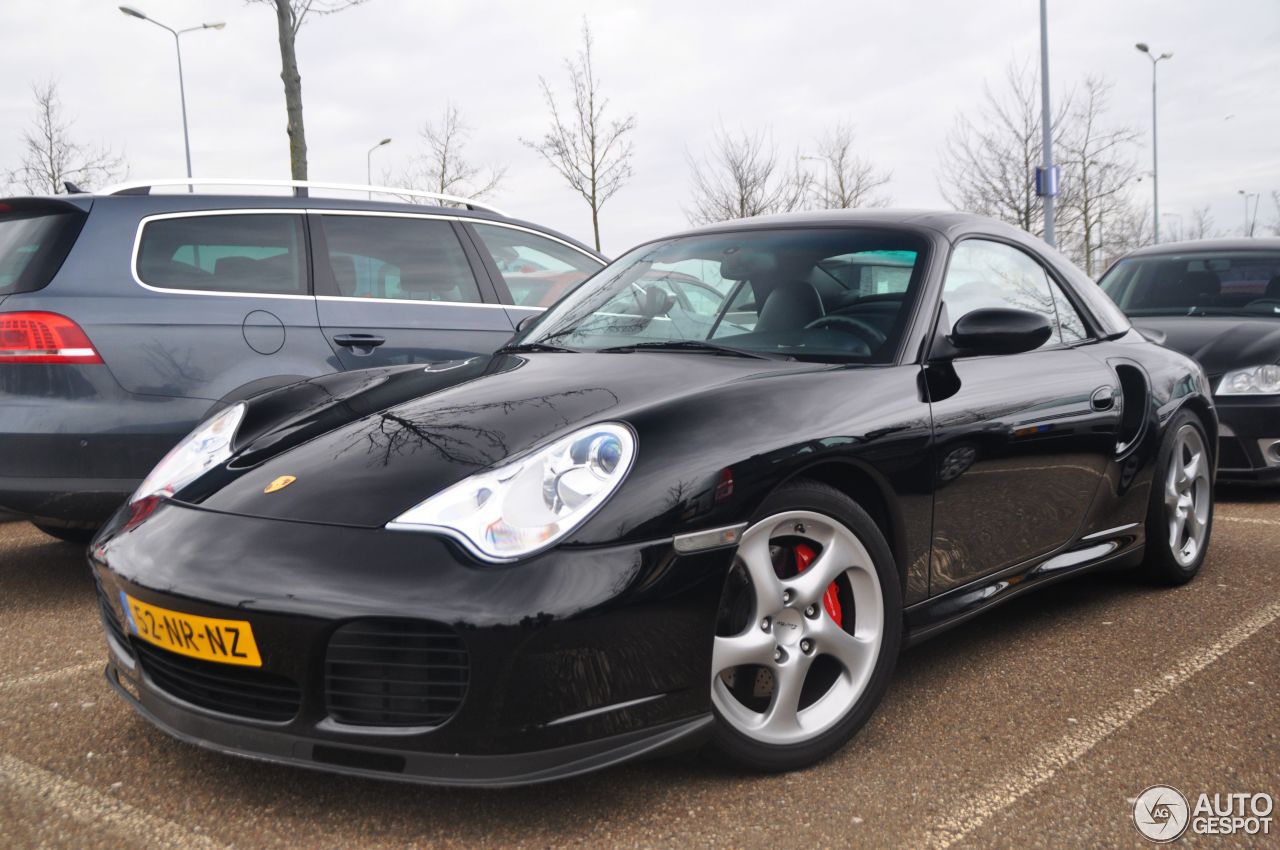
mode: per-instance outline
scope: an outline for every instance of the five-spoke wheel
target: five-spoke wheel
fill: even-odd
[[[1152,484],[1152,495],[1146,526],[1147,539],[1144,569],[1149,578],[1163,584],[1181,584],[1195,576],[1203,563],[1211,531],[1214,501],[1212,474],[1212,458],[1202,422],[1193,412],[1183,410],[1171,420],[1166,429]]]
[[[787,769],[815,761],[841,745],[864,721],[881,697],[898,648],[901,622],[899,581],[882,534],[866,514],[844,495],[822,484],[806,482],[779,490],[743,534],[712,651],[711,700],[723,731],[720,743],[741,761],[766,769]]]
[[[1200,432],[1192,424],[1184,424],[1175,434],[1171,456],[1165,478],[1165,497],[1170,551],[1180,565],[1187,566],[1195,561],[1203,548],[1212,501],[1211,484],[1209,475],[1210,459]]]

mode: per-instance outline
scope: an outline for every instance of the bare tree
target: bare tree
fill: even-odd
[[[1214,218],[1208,205],[1193,209],[1191,216],[1191,222],[1185,234],[1186,239],[1206,239],[1221,235],[1215,226]]]
[[[296,55],[296,36],[310,14],[320,16],[332,14],[363,3],[367,0],[249,0],[271,5],[276,13],[282,67],[281,76],[284,85],[292,180],[306,180],[308,169],[301,86],[301,78]]]
[[[466,160],[463,152],[471,129],[462,119],[456,104],[447,103],[438,123],[426,122],[421,129],[422,149],[406,171],[395,181],[397,185],[445,194],[479,199],[488,196],[498,188],[506,173],[506,168],[483,169]],[[423,201],[412,196],[405,196],[408,201]]]
[[[700,160],[686,154],[691,171],[693,208],[684,212],[692,225],[792,211],[803,208],[813,184],[812,178],[797,166],[789,170],[780,166],[777,153],[770,139],[762,132],[751,134],[743,131],[735,137],[722,127],[717,130],[710,155]]]
[[[851,125],[841,123],[818,142],[819,155],[824,165],[824,177],[822,185],[815,192],[819,209],[839,209],[886,206],[892,201],[888,195],[874,193],[890,181],[892,173],[875,168],[871,161],[857,154],[854,148],[855,134]]]
[[[1133,157],[1138,134],[1130,128],[1107,122],[1110,83],[1098,77],[1086,77],[1076,91],[1060,100],[1051,124],[1057,161],[1062,170],[1055,223],[1060,249],[1093,276],[1104,270],[1108,260],[1151,241],[1151,230],[1141,222],[1131,190],[1138,172]],[[1044,234],[1043,201],[1035,192],[1035,169],[1041,162],[1041,124],[1039,89],[1035,70],[1026,63],[1013,62],[1005,69],[1005,86],[998,91],[987,86],[984,104],[974,119],[961,112],[942,154],[940,190],[953,207],[999,218],[1038,236]]]
[[[1270,230],[1273,235],[1280,236],[1280,191],[1273,190],[1270,194],[1273,205],[1275,209],[1275,217],[1269,225]]]
[[[1132,155],[1138,136],[1131,128],[1106,126],[1105,120],[1111,84],[1097,77],[1087,76],[1074,98],[1063,123],[1057,158],[1062,169],[1061,185],[1066,189],[1058,208],[1058,246],[1091,276],[1101,271],[1098,253],[1103,247],[1105,221],[1118,218],[1133,205],[1129,190],[1137,171]]]
[[[551,114],[551,126],[540,141],[521,139],[522,144],[539,153],[590,206],[595,249],[600,250],[599,213],[602,207],[632,176],[631,161],[634,149],[628,135],[636,128],[636,116],[632,114],[620,119],[606,117],[609,100],[601,95],[598,80],[593,70],[592,37],[588,20],[584,17],[582,26],[583,48],[575,59],[564,61],[571,88],[572,114],[562,114],[553,91],[545,78],[539,78],[544,99]]]
[[[1109,263],[1135,249],[1149,245],[1154,241],[1151,206],[1145,203],[1133,203],[1121,208],[1111,217],[1105,220],[1105,232],[1103,236],[1103,249],[1098,255],[1096,267],[1098,273],[1105,271]]]
[[[1039,87],[1036,72],[1029,62],[1010,62],[1005,73],[1005,91],[997,92],[988,84],[984,91],[984,103],[972,119],[966,110],[959,114],[943,150],[939,186],[944,199],[955,208],[1001,219],[1036,235],[1043,235],[1043,206],[1035,191],[1034,173],[1041,160],[1042,138]],[[1061,99],[1053,121],[1055,144],[1060,143],[1062,119],[1070,109],[1070,97]]]
[[[36,114],[31,125],[22,135],[22,157],[18,168],[8,173],[8,182],[29,194],[56,194],[68,191],[65,184],[69,182],[86,189],[118,181],[128,174],[124,157],[103,146],[93,146],[74,141],[70,134],[74,121],[64,118],[56,81],[51,81],[31,85]]]

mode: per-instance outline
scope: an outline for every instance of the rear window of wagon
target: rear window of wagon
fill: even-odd
[[[79,234],[86,217],[85,213],[60,205],[0,203],[0,296],[21,292],[28,292],[44,288],[57,273]]]

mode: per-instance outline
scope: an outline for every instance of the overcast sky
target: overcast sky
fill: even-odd
[[[780,151],[810,153],[822,131],[844,120],[856,126],[860,152],[894,174],[888,190],[897,206],[944,207],[935,176],[940,149],[958,111],[978,108],[985,80],[997,80],[1011,58],[1039,60],[1037,0],[962,2],[889,0],[600,3],[371,0],[339,15],[309,19],[298,38],[312,179],[364,183],[366,149],[388,135],[394,142],[374,153],[374,175],[401,168],[419,147],[418,128],[452,100],[473,129],[468,157],[508,167],[508,178],[492,201],[509,212],[590,240],[589,209],[519,138],[539,137],[548,119],[537,88],[539,74],[563,89],[562,59],[579,49],[581,16],[588,14],[595,32],[597,73],[617,115],[636,114],[634,178],[601,212],[604,250],[615,255],[641,240],[686,227],[688,152],[701,156],[720,121],[731,130],[768,130]],[[1239,234],[1244,214],[1240,189],[1262,192],[1261,222],[1277,215],[1268,196],[1280,180],[1280,0],[1050,0],[1050,80],[1059,92],[1092,72],[1115,82],[1110,120],[1142,131],[1141,161],[1149,168],[1151,64],[1132,47],[1139,40],[1176,56],[1160,66],[1161,211],[1189,217],[1194,207],[1211,205],[1218,229]],[[183,176],[184,166],[173,37],[149,23],[126,17],[109,0],[3,0],[0,20],[0,172],[18,164],[21,131],[32,119],[30,83],[55,78],[78,139],[108,144],[126,152],[133,178]],[[134,6],[175,28],[225,20],[226,30],[193,32],[182,39],[194,169],[197,175],[288,178],[289,165],[275,20],[269,7],[232,0],[133,0]]]

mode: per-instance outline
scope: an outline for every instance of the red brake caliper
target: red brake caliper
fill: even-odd
[[[824,608],[837,626],[843,626],[843,620],[842,611],[838,596],[838,589],[834,581],[826,589],[823,599]],[[795,555],[797,574],[802,573],[810,566],[816,556],[816,552],[806,544],[798,544],[795,548]]]

